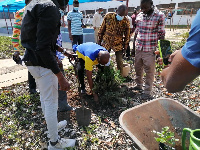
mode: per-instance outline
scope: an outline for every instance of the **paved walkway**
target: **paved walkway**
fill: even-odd
[[[11,59],[0,59],[0,90],[2,87],[11,86],[13,84],[20,83],[28,80],[28,71],[26,67],[27,66],[18,65]],[[67,69],[71,65],[66,57],[63,59],[63,63],[64,69]],[[63,47],[68,48],[66,47],[71,47],[71,43],[69,43],[65,42],[64,44],[63,42]]]
[[[18,65],[11,59],[0,59],[0,90],[3,87],[9,86],[13,84],[20,83],[26,81],[27,81],[28,77],[28,71],[26,67],[27,66]],[[71,65],[66,57],[65,59],[64,57],[63,63],[65,70],[69,66]]]

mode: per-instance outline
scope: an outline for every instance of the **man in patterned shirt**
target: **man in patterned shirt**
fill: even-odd
[[[111,48],[115,53],[116,57],[117,67],[120,71],[122,74],[123,68],[123,60],[122,62],[123,51],[127,49],[129,43],[130,37],[130,24],[128,19],[126,16],[127,9],[128,10],[126,5],[120,5],[117,10],[117,13],[113,12],[109,13],[108,12],[105,16],[102,24],[98,32],[99,38],[98,44],[101,45],[106,48],[110,52]]]
[[[165,33],[164,24],[164,20],[165,18],[163,13],[156,9],[153,5],[153,1],[151,0],[141,0],[141,12],[137,15],[136,22],[136,27],[134,39],[136,53],[135,54],[135,60],[136,82],[137,86],[132,89],[135,90],[142,90],[143,82],[143,68],[146,74],[146,79],[145,83],[144,94],[142,95],[142,99],[146,99],[151,98],[151,94],[154,77],[155,71],[155,55],[154,51],[156,50],[157,43],[159,39],[164,39]]]
[[[21,9],[15,13],[15,20],[13,28],[12,42],[12,46],[13,44],[15,54],[13,55],[17,55],[19,56],[20,54],[19,41],[21,30],[21,24],[25,8],[25,7]],[[29,71],[28,72],[28,78],[29,88],[29,92],[30,94],[34,94],[38,93],[36,91],[36,85],[35,80],[32,75],[31,75]],[[29,1],[27,0],[25,1],[26,5],[27,5]]]

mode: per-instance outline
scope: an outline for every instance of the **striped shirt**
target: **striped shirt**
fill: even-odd
[[[161,37],[165,36],[164,22],[165,20],[164,14],[157,9],[155,8],[153,13],[148,17],[142,12],[141,12],[137,15],[136,22],[136,28],[135,32],[137,35],[135,44],[136,48],[136,50],[151,51],[155,51],[158,41]]]
[[[70,20],[71,22],[71,34],[74,35],[81,35],[83,34],[83,30],[81,26],[82,26],[82,22],[83,16],[82,12],[78,11],[71,11],[69,12],[68,12],[67,16],[67,20]]]

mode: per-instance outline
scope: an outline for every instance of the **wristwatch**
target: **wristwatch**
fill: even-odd
[[[65,54],[66,50],[67,49],[63,49],[62,55],[63,54]]]

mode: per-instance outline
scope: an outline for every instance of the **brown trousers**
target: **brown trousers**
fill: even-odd
[[[95,39],[95,43],[98,43],[98,32],[100,27],[96,27],[94,34]]]
[[[139,88],[142,88],[143,84],[143,69],[146,74],[145,86],[144,91],[145,94],[151,94],[154,79],[155,69],[155,55],[153,51],[147,52],[136,50],[135,59],[135,65],[136,77],[135,81],[136,83]]]
[[[121,50],[122,51],[117,51],[115,52],[117,65],[117,69],[120,70],[121,75],[123,71],[123,51]]]

